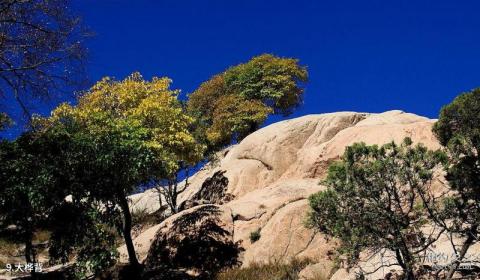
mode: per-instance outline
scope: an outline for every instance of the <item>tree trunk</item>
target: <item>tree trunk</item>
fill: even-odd
[[[407,268],[405,271],[405,275],[404,279],[407,280],[415,280],[414,272],[413,272],[412,268]]]
[[[33,237],[33,233],[31,233],[30,231],[25,234],[25,252],[24,252],[26,264],[34,264],[35,260],[35,254],[33,245],[32,241]],[[32,280],[33,279],[37,279],[36,275],[35,270],[33,270],[30,272]]]
[[[402,261],[401,265],[404,271],[404,279],[407,280],[414,280],[415,278],[414,272],[413,269],[413,262],[414,264],[413,258],[410,252],[407,247],[405,242],[402,242],[404,246],[400,249],[401,257],[400,257]],[[397,261],[398,259],[398,253],[397,255]]]
[[[127,199],[125,196],[121,196],[120,198],[119,196],[120,207],[122,211],[122,213],[124,217],[123,229],[122,230],[129,258],[129,262],[131,266],[135,268],[139,268],[140,266],[135,251],[134,245],[132,239],[131,233],[132,225],[132,219]]]
[[[405,256],[404,257],[405,261],[404,260],[404,265],[403,269],[404,271],[404,280],[414,280],[415,278],[415,277],[411,260],[409,260],[409,257]]]
[[[446,279],[451,280],[455,272],[458,268],[461,262],[465,256],[469,248],[473,243],[475,239],[474,234],[476,235],[477,229],[478,227],[479,226],[475,225],[471,227],[470,233],[462,246],[460,253],[458,257],[454,263],[451,266],[448,272]]]
[[[171,212],[172,215],[177,213],[178,212],[177,203],[177,195],[178,197],[177,189],[177,185],[176,181],[173,181],[173,178],[169,183],[168,190],[169,188],[169,190],[168,194],[170,198],[169,199],[170,203],[169,204],[172,214]]]
[[[173,195],[172,193],[171,203],[171,207],[172,215],[177,213],[178,212],[177,203],[177,196],[176,191],[175,189]]]
[[[33,249],[32,241],[27,239],[25,242],[25,259],[27,263],[33,263],[32,256],[32,247]]]
[[[162,193],[161,190],[157,189],[158,195],[159,204],[159,208],[162,209],[163,205]]]

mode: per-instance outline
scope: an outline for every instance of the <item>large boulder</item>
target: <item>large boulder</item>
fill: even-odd
[[[228,187],[224,192],[238,198],[254,190],[264,188],[279,182],[309,178],[318,179],[323,177],[330,162],[339,158],[346,146],[362,141],[368,144],[382,144],[393,141],[400,142],[405,137],[411,137],[414,142],[421,142],[431,149],[440,147],[431,130],[434,120],[400,111],[389,111],[381,114],[374,114],[350,112],[344,112],[314,115],[309,115],[272,124],[249,135],[241,143],[232,146],[218,153],[216,161],[206,165],[194,175],[189,178],[189,186],[179,197],[178,205],[196,196],[201,191],[203,183],[217,172],[221,172],[228,180]],[[131,204],[134,209],[146,209],[153,212],[159,209],[158,194],[152,189],[145,192],[131,196]],[[185,185],[182,181],[180,188]]]
[[[305,220],[309,209],[307,197],[326,188],[320,184],[326,174],[328,165],[342,155],[346,146],[362,141],[368,144],[383,144],[393,141],[399,142],[408,136],[416,143],[422,143],[432,150],[441,147],[430,130],[435,120],[399,111],[390,111],[379,114],[345,112],[306,116],[276,123],[263,128],[251,134],[241,142],[219,153],[217,161],[206,166],[189,179],[190,186],[180,195],[179,204],[183,203],[185,210],[171,217],[158,226],[138,236],[134,243],[143,247],[139,250],[143,256],[150,249],[146,263],[150,265],[159,260],[169,262],[173,259],[200,257],[200,255],[179,256],[188,253],[175,247],[177,243],[173,241],[177,238],[201,238],[197,235],[187,237],[182,228],[174,225],[185,215],[190,216],[207,206],[198,206],[188,209],[189,201],[203,201],[217,203],[218,221],[227,234],[220,239],[245,251],[240,254],[238,260],[244,267],[257,262],[288,261],[294,258],[308,258],[320,264],[314,268],[324,267],[329,270],[333,265],[332,254],[338,244],[335,240],[305,227]],[[148,191],[131,198],[135,208],[148,206],[151,211],[158,209],[153,192]],[[258,240],[250,240],[251,232],[259,232]],[[216,194],[207,191],[206,185],[214,186]],[[442,186],[445,182],[439,179],[437,183]],[[158,232],[156,236],[152,237],[152,231]],[[166,246],[167,251],[162,251],[162,246]]]

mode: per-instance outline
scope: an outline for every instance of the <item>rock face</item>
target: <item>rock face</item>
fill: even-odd
[[[326,174],[328,165],[339,158],[346,146],[362,141],[368,144],[382,144],[393,141],[400,142],[408,136],[416,143],[420,142],[429,148],[436,149],[439,145],[431,131],[433,120],[399,111],[390,111],[379,114],[346,112],[306,116],[276,123],[261,129],[245,138],[242,142],[224,151],[217,163],[208,165],[189,179],[190,185],[181,195],[179,204],[194,198],[198,199],[205,180],[221,173],[226,179],[219,180],[217,185],[231,200],[217,207],[221,226],[228,234],[222,237],[214,236],[215,240],[232,244],[242,251],[238,258],[244,267],[254,262],[288,261],[293,258],[309,258],[326,270],[331,270],[333,263],[332,254],[337,245],[336,241],[305,227],[304,223],[308,210],[308,196],[326,188],[319,184]],[[138,236],[135,241],[141,260],[145,260],[147,249],[153,241],[146,263],[150,264],[165,259],[165,252],[153,250],[157,244],[166,245],[173,235],[182,234],[182,228],[176,228],[171,225],[188,213],[193,213],[206,206],[196,206],[171,217],[154,228]],[[153,199],[153,193],[149,191],[132,198],[133,208],[140,207],[154,211],[158,208],[158,200]],[[259,231],[261,237],[253,243],[249,237],[253,231]],[[174,254],[175,248],[169,248],[168,254]],[[151,235],[157,233],[155,238]]]

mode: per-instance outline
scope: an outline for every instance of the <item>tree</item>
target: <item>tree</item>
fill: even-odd
[[[202,83],[199,88],[194,91],[189,97],[187,106],[188,106],[190,111],[196,113],[205,118],[211,118],[215,107],[215,103],[219,98],[223,96],[228,95],[227,89],[225,84],[224,73],[213,76],[210,80],[208,80]]]
[[[15,230],[18,237],[25,245],[24,255],[27,263],[34,263],[37,261],[36,254],[36,250],[32,242],[35,231],[42,225],[46,225],[50,215],[57,204],[63,202],[66,195],[65,190],[58,187],[54,178],[49,159],[48,157],[42,157],[40,151],[44,149],[31,133],[25,133],[14,141],[1,140],[0,145],[0,180],[2,183],[0,186],[0,211],[1,223],[3,227],[11,225],[15,225]],[[31,275],[35,275],[34,270]]]
[[[49,204],[51,206],[47,216],[43,223],[44,228],[50,232],[48,251],[51,262],[67,263],[73,254],[75,257],[75,271],[79,279],[85,279],[88,274],[104,271],[114,264],[117,256],[115,237],[115,226],[119,224],[118,218],[118,210],[110,205],[103,204],[88,195],[91,189],[100,180],[95,175],[95,171],[90,168],[85,168],[84,164],[92,163],[92,150],[88,141],[79,133],[75,133],[79,128],[75,122],[66,122],[59,125],[51,126],[30,132],[32,140],[29,144],[35,152],[35,158],[43,159],[43,167],[48,169],[50,187],[49,192],[51,198]]]
[[[341,252],[345,253],[352,262],[356,261],[360,252],[365,249],[370,249],[374,253],[387,249],[394,253],[398,264],[402,267],[405,275],[403,279],[414,279],[414,271],[416,260],[440,235],[445,229],[440,229],[429,234],[425,234],[421,229],[429,220],[419,194],[419,190],[424,191],[428,189],[435,169],[439,167],[445,160],[445,156],[440,151],[432,152],[421,145],[413,146],[410,139],[406,138],[401,146],[392,143],[379,147],[375,145],[369,147],[363,143],[357,143],[347,147],[341,161],[332,164],[329,168],[326,184],[328,189],[313,195],[309,198],[312,211],[309,216],[309,224],[327,233],[339,238],[342,242]]]
[[[270,114],[277,114],[288,115],[301,103],[303,92],[302,84],[308,80],[308,76],[306,68],[298,64],[298,60],[289,58],[281,58],[268,54],[264,54],[253,58],[246,63],[234,66],[221,73],[214,76],[209,80],[201,84],[199,88],[190,95],[187,104],[188,111],[196,120],[196,135],[205,143],[209,145],[210,150],[215,150],[234,141],[240,141],[249,134],[257,130]]]
[[[299,65],[297,59],[277,57],[269,54],[265,54],[252,58],[249,62],[232,67],[225,72],[224,76],[227,92],[234,93],[248,100],[258,100],[275,110],[275,113],[280,113],[286,115],[290,114],[294,108],[300,104],[304,89],[299,84],[308,81],[308,74],[306,68]]]
[[[59,92],[64,86],[81,81],[83,69],[82,64],[86,53],[82,43],[86,34],[79,18],[68,9],[69,0],[2,0],[0,4],[0,94],[9,96],[15,99],[27,114],[28,110],[24,97],[28,96],[39,97],[47,97]]]
[[[449,272],[447,278],[451,279],[468,250],[470,246],[479,240],[480,212],[480,105],[480,87],[471,91],[460,95],[453,100],[453,102],[445,106],[441,110],[439,119],[433,127],[433,131],[442,145],[446,146],[449,153],[451,163],[447,170],[447,179],[451,188],[454,192],[447,205],[453,222],[448,230],[462,235],[465,239],[458,252],[458,257]]]
[[[167,78],[154,78],[150,81],[145,81],[138,72],[121,81],[105,78],[100,81],[78,99],[78,105],[74,106],[63,104],[54,110],[50,118],[37,120],[37,125],[42,133],[52,131],[64,131],[60,134],[74,140],[73,153],[70,149],[65,151],[65,157],[70,158],[73,154],[74,164],[70,167],[78,177],[80,187],[86,189],[77,196],[85,195],[89,199],[100,202],[108,210],[120,209],[123,217],[121,231],[125,240],[130,262],[133,267],[139,267],[131,235],[132,220],[127,197],[140,186],[160,179],[167,178],[177,170],[179,162],[192,163],[202,156],[202,148],[187,129],[193,120],[185,114],[177,98],[178,92],[170,89],[171,81]]]
[[[181,162],[179,163],[178,169],[171,172],[171,174],[167,176],[167,178],[159,180],[155,184],[155,188],[158,193],[159,199],[159,204],[161,209],[163,206],[163,199],[166,203],[170,212],[169,214],[176,214],[178,211],[178,199],[179,195],[185,191],[189,186],[189,171],[194,166],[186,166]],[[184,184],[180,186],[180,180],[179,176],[181,172],[185,172],[185,176]]]

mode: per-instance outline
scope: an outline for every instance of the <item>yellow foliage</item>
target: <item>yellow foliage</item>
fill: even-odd
[[[189,112],[195,112],[203,116],[211,116],[215,108],[215,103],[219,98],[228,94],[226,90],[224,78],[222,74],[213,76],[210,80],[204,81],[196,91],[189,95],[189,99],[187,104]]]
[[[219,143],[228,144],[232,136],[239,141],[257,129],[259,124],[263,123],[268,116],[273,112],[273,109],[264,105],[261,101],[255,100],[246,100],[236,95],[227,95],[222,97],[215,103],[214,118],[212,126],[207,129],[207,139],[214,143]]]
[[[300,65],[298,59],[283,58],[268,54],[252,57],[250,61],[231,67],[201,84],[199,88],[190,95],[187,106],[189,114],[193,115],[198,121],[196,125],[196,134],[206,138],[206,142],[214,149],[228,144],[232,141],[239,141],[261,125],[269,114],[277,114],[288,115],[298,106],[302,103],[303,85],[308,79],[308,73],[306,67]]]
[[[91,133],[109,133],[109,129],[114,127],[120,130],[124,127],[134,127],[146,135],[143,144],[154,150],[164,166],[168,168],[170,172],[175,172],[180,161],[192,164],[200,160],[202,156],[204,147],[198,144],[188,129],[194,120],[185,114],[178,99],[179,90],[170,89],[171,80],[167,78],[154,78],[150,81],[145,81],[139,73],[134,73],[122,81],[117,81],[108,77],[104,78],[95,84],[91,89],[79,96],[78,105],[74,106],[64,103],[57,107],[52,113],[47,122],[54,123],[63,122],[67,119],[73,119]],[[125,133],[129,133],[129,129],[125,129]]]

